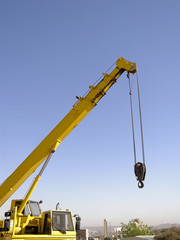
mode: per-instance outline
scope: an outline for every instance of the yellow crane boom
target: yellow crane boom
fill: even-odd
[[[104,76],[102,80],[95,86],[90,86],[90,90],[84,98],[80,97],[73,107],[69,112],[62,120],[49,134],[21,164],[2,184],[0,187],[0,206],[2,206],[5,202],[22,184],[38,167],[48,156],[52,151],[55,151],[58,146],[64,139],[79,123],[94,107],[121,75],[125,70],[129,73],[136,73],[136,64],[132,62],[127,61],[121,57],[116,61],[116,66],[110,74],[103,74]]]

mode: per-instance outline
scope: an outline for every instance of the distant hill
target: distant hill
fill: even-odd
[[[175,224],[167,223],[166,224],[162,224],[155,226],[154,225],[152,229],[154,230],[158,230],[167,229],[173,227],[175,227],[180,228],[180,224],[174,223]],[[103,234],[104,230],[104,227],[102,226],[85,226],[81,228],[87,229],[92,232],[98,232],[99,234]],[[121,226],[119,226],[111,226],[111,231],[115,230],[113,229]]]
[[[157,230],[166,229],[174,227],[180,228],[180,224],[175,223],[173,224],[168,223],[166,224],[161,224],[153,227],[153,230]]]
[[[104,227],[102,226],[83,226],[82,229],[89,229],[91,231],[100,231],[100,232],[104,231]]]
[[[88,229],[90,233],[91,232],[95,232],[99,234],[97,235],[99,235],[103,234],[104,230],[104,227],[102,226],[85,226],[81,228],[84,229]]]

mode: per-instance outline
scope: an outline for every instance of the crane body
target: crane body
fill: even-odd
[[[44,161],[50,158],[60,144],[66,137],[81,121],[97,104],[99,101],[106,93],[121,75],[125,71],[132,74],[136,73],[136,64],[128,61],[121,57],[117,60],[115,68],[108,74],[103,74],[103,77],[96,86],[90,86],[90,91],[83,97],[78,97],[77,101],[69,112],[59,123],[32,152],[18,167],[2,184],[0,187],[0,206],[2,206],[9,198],[23,183]],[[35,201],[30,201],[30,196],[39,180],[44,169],[44,166],[36,178],[25,198],[23,199],[12,200],[10,210],[5,213],[6,220],[0,220],[0,240],[9,240],[13,239],[20,240],[20,239],[25,240],[25,239],[34,240],[41,238],[42,240],[49,239],[65,239],[69,240],[71,239],[75,240],[77,231],[79,230],[80,222],[80,218],[78,215],[74,216],[71,211],[67,210],[54,210],[46,211],[42,213],[40,207],[40,203]],[[74,217],[76,218],[76,227],[73,218]],[[44,165],[47,165],[46,161]]]

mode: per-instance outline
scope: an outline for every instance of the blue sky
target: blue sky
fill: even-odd
[[[60,145],[44,173],[41,180],[33,193],[32,198],[37,200],[44,199],[43,210],[55,208],[56,203],[60,202],[62,208],[68,208],[82,216],[82,225],[102,225],[105,217],[113,225],[117,225],[135,218],[140,218],[145,224],[154,225],[170,222],[180,223],[179,213],[180,209],[180,177],[179,173],[180,163],[180,124],[179,97],[180,79],[179,75],[180,55],[180,33],[179,29],[180,21],[180,2],[175,0],[171,1],[129,1],[114,0],[110,1],[79,1],[49,1],[45,0],[31,1],[2,1],[0,3],[0,22],[1,36],[0,40],[1,90],[0,101],[1,105],[0,144],[1,159],[0,182],[4,181],[71,109],[76,100],[75,96],[81,96],[88,90],[88,86],[92,84],[121,56],[137,64],[140,87],[147,173],[144,189],[138,189],[133,170],[134,166],[128,85],[125,73],[118,81],[98,105]],[[23,198],[36,174],[33,174],[1,208],[1,213],[9,209],[11,198]],[[136,90],[134,87],[134,106],[138,161],[142,161]]]

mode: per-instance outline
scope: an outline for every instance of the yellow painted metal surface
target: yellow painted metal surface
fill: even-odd
[[[28,192],[26,196],[21,204],[21,205],[18,210],[17,214],[21,214],[21,213],[23,210],[26,204],[35,188],[37,184],[41,177],[38,175],[37,175],[35,179]]]
[[[16,206],[14,216],[11,216],[11,222],[12,222],[11,226],[10,231],[6,232],[1,232],[4,234],[0,234],[0,240],[6,240],[7,238],[12,239],[19,239],[23,240],[28,239],[35,239],[33,240],[40,239],[55,239],[60,240],[64,239],[69,240],[76,240],[76,233],[75,229],[74,222],[72,222],[73,226],[71,231],[67,231],[64,233],[58,230],[53,230],[52,223],[53,223],[52,216],[52,212],[66,212],[71,215],[71,220],[73,217],[72,212],[68,210],[69,211],[53,210],[47,211],[38,217],[34,217],[29,214],[26,216],[18,216],[17,213],[17,208]],[[44,218],[46,213],[49,213],[51,217],[50,218],[50,230],[48,234],[44,232],[43,227],[44,229]],[[39,229],[37,233],[26,233],[26,227],[29,227],[27,226],[32,227],[34,226]],[[12,200],[11,210],[14,208],[15,202],[17,200]],[[4,224],[3,222],[2,225]]]
[[[113,71],[109,74],[104,74],[104,78],[95,86],[90,86],[90,90],[88,94],[84,97],[79,99],[75,104],[68,114],[62,120],[49,134],[22,163],[3,183],[0,187],[0,207],[22,184],[36,169],[41,163],[45,160],[52,150],[56,150],[58,146],[64,139],[80,122],[94,107],[98,102],[106,93],[109,89],[116,81],[124,71],[132,73],[136,73],[136,64],[125,60],[124,58],[119,58],[116,63],[116,66]]]

